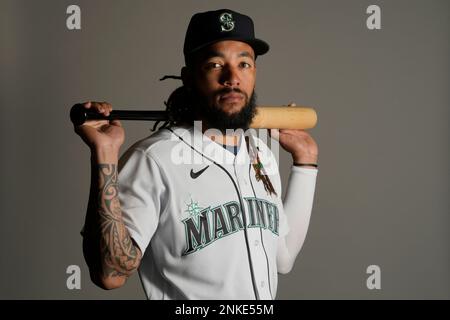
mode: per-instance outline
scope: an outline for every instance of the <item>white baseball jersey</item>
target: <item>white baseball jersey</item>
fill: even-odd
[[[274,299],[277,291],[277,249],[280,237],[284,237],[289,230],[281,199],[281,183],[278,170],[269,176],[277,195],[269,195],[261,181],[257,181],[245,140],[241,135],[239,151],[236,156],[208,138],[196,126],[163,129],[133,145],[122,157],[119,163],[119,198],[125,224],[131,235],[143,254],[139,271],[143,287],[148,299]],[[277,167],[276,160],[263,142],[253,137],[261,153],[260,158],[265,167]]]

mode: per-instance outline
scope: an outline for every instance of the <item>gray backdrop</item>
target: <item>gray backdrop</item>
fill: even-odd
[[[249,14],[255,19],[257,35],[271,43],[270,53],[258,59],[257,90],[260,104],[277,105],[291,103],[315,107],[319,118],[317,127],[310,131],[320,147],[320,166],[312,218],[307,239],[291,273],[280,277],[278,299],[421,299],[450,297],[449,220],[449,77],[450,1],[420,1],[197,1],[33,1],[1,0],[1,35],[1,160],[0,299],[29,299],[144,299],[137,274],[121,289],[105,292],[91,284],[82,254],[79,231],[83,223],[90,183],[89,150],[75,134],[68,118],[69,108],[76,102],[91,100],[109,101],[117,108],[146,107],[161,109],[162,103],[179,83],[173,80],[157,81],[164,74],[178,74],[183,65],[182,46],[187,25],[194,12],[226,7]],[[122,151],[135,141],[149,134],[150,123],[124,122],[127,139]],[[71,3],[81,6],[82,30],[70,31],[66,28],[66,9]],[[367,30],[366,9],[371,3],[381,6],[382,30]],[[381,290],[368,290],[366,269],[370,264],[381,267]],[[81,266],[81,290],[68,290],[66,268],[70,265]],[[285,185],[291,158],[285,152],[281,157],[281,173]]]

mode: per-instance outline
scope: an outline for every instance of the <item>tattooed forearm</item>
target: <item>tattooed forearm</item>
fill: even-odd
[[[90,209],[91,219],[87,219],[90,223],[91,239],[89,244],[92,260],[91,266],[96,266],[101,268],[100,273],[103,278],[122,276],[128,277],[136,270],[139,265],[141,257],[141,252],[134,244],[123,222],[121,209],[118,197],[117,164],[98,164],[92,169],[95,170],[92,180],[97,185],[92,188],[91,192],[97,195],[95,199],[93,195],[90,200]]]
[[[99,174],[99,187],[98,204],[99,221],[102,238],[100,240],[101,255],[103,256],[103,271],[105,276],[111,276],[122,275],[129,276],[138,266],[140,258],[140,253],[135,247],[123,222],[120,204],[118,198],[117,169],[117,164],[98,164]]]

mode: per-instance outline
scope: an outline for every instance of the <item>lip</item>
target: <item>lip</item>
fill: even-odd
[[[225,94],[221,96],[220,95],[220,100],[224,101],[231,102],[239,101],[243,99],[243,95],[238,93],[227,93],[229,94]]]

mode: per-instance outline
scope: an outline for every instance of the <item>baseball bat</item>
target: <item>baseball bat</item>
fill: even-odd
[[[317,114],[313,108],[308,107],[264,106],[258,106],[256,114],[250,126],[251,128],[284,129],[309,129],[314,127],[317,122]],[[81,104],[76,104],[71,108],[70,115],[70,119],[74,125],[82,125],[85,121],[92,120],[135,120],[158,121],[164,121],[169,119],[166,111],[121,110],[113,110],[107,117],[93,110],[87,109]]]

